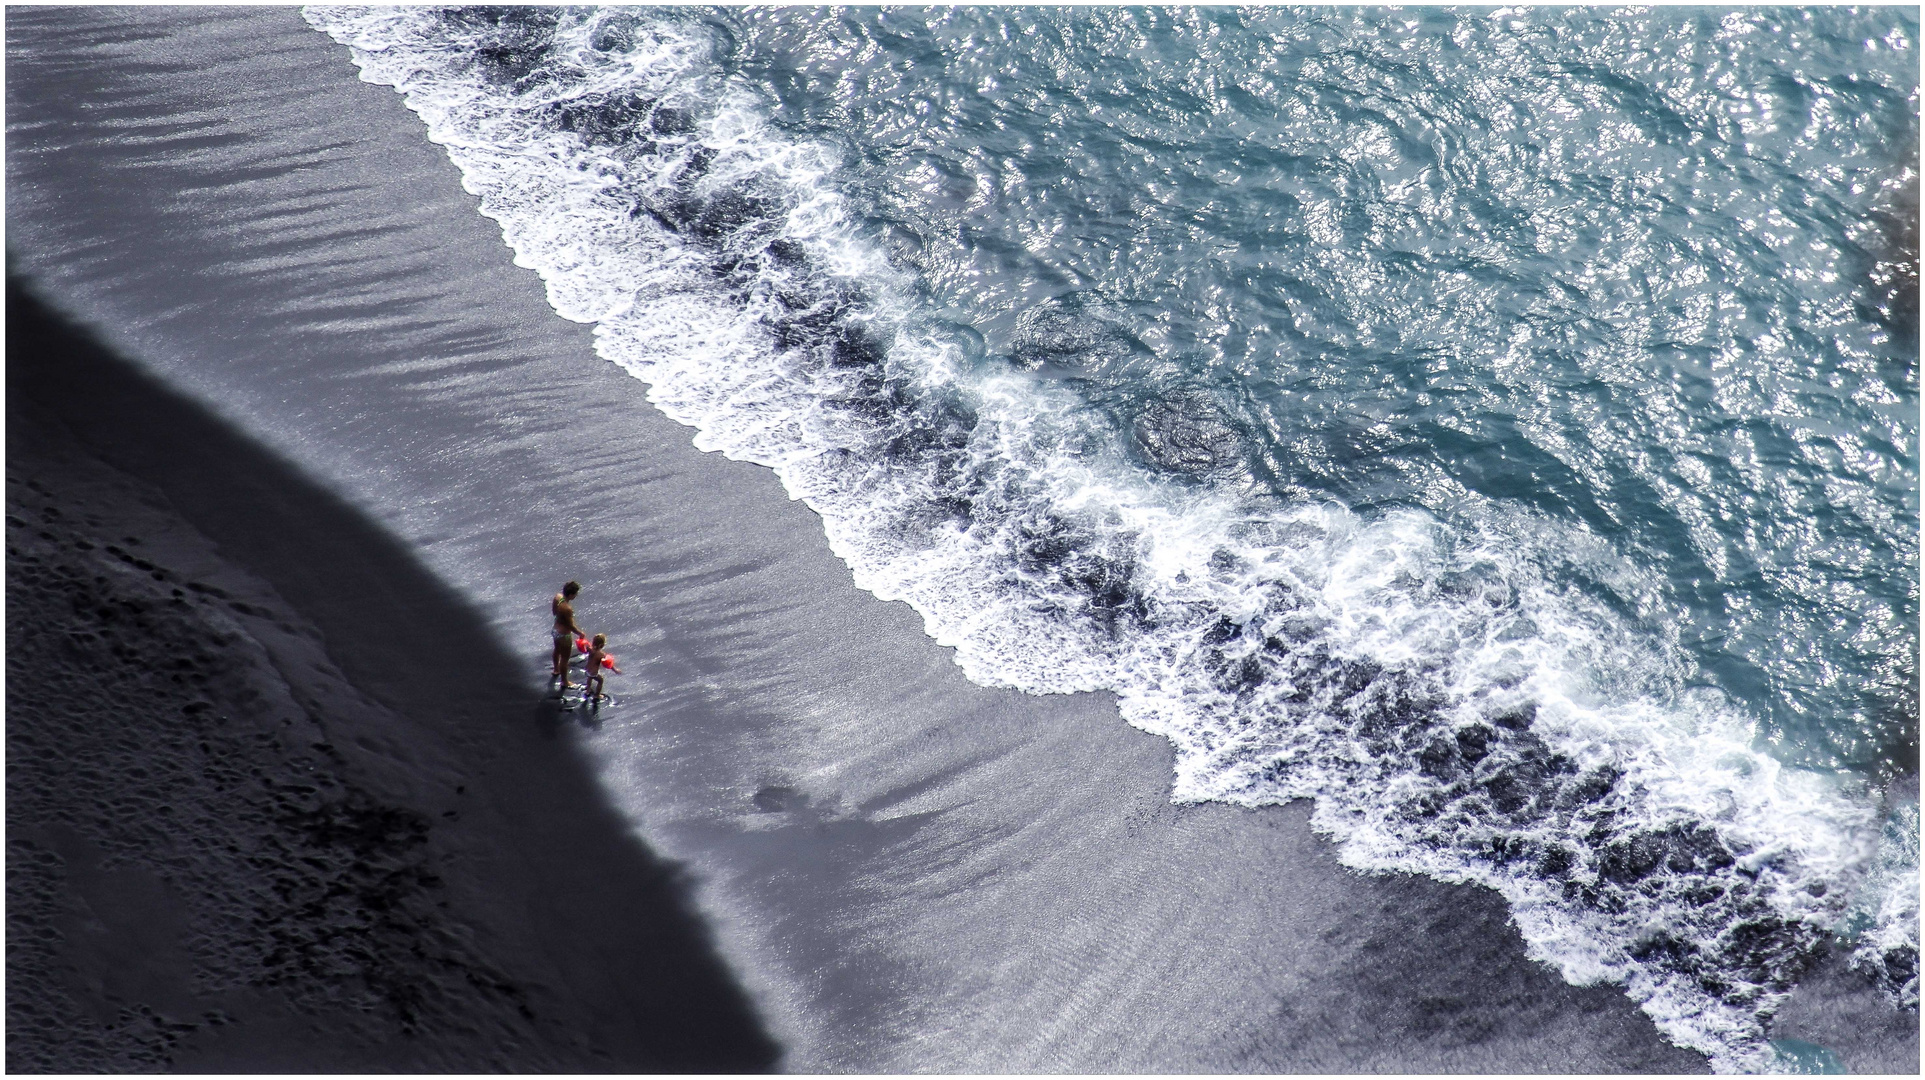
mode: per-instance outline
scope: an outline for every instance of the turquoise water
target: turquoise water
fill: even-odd
[[[1917,14],[1906,9],[1709,11],[1259,9],[310,10],[309,21],[354,48],[365,78],[402,89],[564,317],[597,323],[598,351],[651,384],[650,400],[696,430],[696,445],[767,465],[815,509],[858,586],[912,603],[973,680],[1037,693],[1111,689],[1128,721],[1176,745],[1175,798],[1255,806],[1308,797],[1348,865],[1483,882],[1503,892],[1534,953],[1576,981],[1620,981],[1672,1038],[1733,1069],[1771,1064],[1764,1017],[1836,928],[1893,996],[1916,1002],[1916,831],[1884,825],[1883,785],[1917,769]]]
[[[1771,1046],[1777,1055],[1771,1071],[1793,1075],[1829,1075],[1846,1074],[1848,1071],[1831,1051],[1815,1044],[1794,1039],[1772,1040]]]
[[[1495,499],[1586,530],[1650,571],[1649,594],[1616,597],[1623,610],[1675,632],[1701,681],[1746,702],[1788,761],[1871,769],[1903,740],[1905,697],[1916,680],[1917,396],[1914,330],[1870,278],[1900,229],[1917,141],[1916,59],[1906,12],[1562,13],[1162,10],[1047,13],[972,8],[935,15],[870,10],[833,19],[797,9],[727,20],[730,67],[771,94],[777,124],[843,148],[847,193],[864,221],[920,279],[930,305],[982,333],[991,352],[1043,360],[1121,430],[1162,396],[1195,392],[1238,437],[1233,454],[1259,484],[1283,498],[1334,497],[1361,513],[1414,505],[1450,520]],[[1094,351],[1082,344],[1093,322],[1115,337]]]

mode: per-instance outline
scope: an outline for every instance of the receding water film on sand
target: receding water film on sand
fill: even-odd
[[[441,961],[517,989],[480,1013],[442,976],[399,1030],[486,1029],[490,1056],[344,1055],[335,1067],[948,1071],[1916,1072],[1918,1024],[1918,17],[1917,8],[447,8],[310,6],[300,10],[9,9],[9,269],[42,302],[365,520],[499,662],[504,735],[476,750],[457,695],[373,691],[336,639],[382,601],[337,599],[319,570],[269,543],[232,556],[308,618],[340,677],[452,747],[418,769],[479,778],[526,740],[624,825],[641,866],[666,865],[715,1025],[669,1049],[651,1029],[610,1050],[622,1008],[573,1028],[562,991],[596,966],[592,927],[561,921],[546,939],[377,919],[387,948],[440,933],[467,944]],[[581,632],[607,631],[625,666],[596,710],[545,700],[544,598],[579,577]],[[228,525],[121,433],[118,453],[224,551]],[[192,1030],[139,1064],[227,1066],[259,1060]],[[419,875],[470,857],[424,816]],[[518,921],[478,898],[439,917],[489,929]],[[9,980],[9,1065],[63,1068],[57,1049],[16,1061],[16,976]],[[367,742],[381,769],[415,778],[408,750]],[[403,779],[380,796],[419,806],[430,783]]]

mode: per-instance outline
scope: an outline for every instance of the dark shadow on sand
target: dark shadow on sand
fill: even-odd
[[[228,558],[267,581],[325,635],[329,655],[358,688],[391,708],[435,728],[495,740],[503,749],[489,762],[489,780],[520,831],[487,840],[511,847],[537,879],[498,883],[505,895],[536,895],[547,938],[569,943],[553,960],[581,1014],[575,1019],[608,1071],[743,1072],[773,1069],[781,1053],[713,947],[707,928],[694,913],[680,868],[646,849],[604,799],[584,759],[557,729],[582,717],[556,708],[486,630],[483,618],[380,527],[214,415],[112,352],[34,298],[8,273],[6,334],[8,411],[30,410],[64,424],[100,459],[161,489],[186,519],[218,542]],[[434,642],[433,665],[397,662],[395,634],[379,629],[403,618],[411,639]]]

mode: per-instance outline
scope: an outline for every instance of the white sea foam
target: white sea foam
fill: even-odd
[[[1174,798],[1258,806],[1308,797],[1347,865],[1487,884],[1506,896],[1532,953],[1577,983],[1620,981],[1674,1041],[1706,1051],[1724,1071],[1768,1066],[1765,1024],[1793,969],[1868,883],[1882,897],[1902,887],[1902,871],[1865,882],[1879,826],[1871,794],[1839,778],[1790,770],[1753,746],[1754,723],[1717,693],[1687,690],[1678,654],[1603,600],[1562,584],[1575,564],[1633,609],[1648,592],[1640,572],[1588,533],[1492,505],[1467,509],[1465,529],[1411,511],[1365,519],[1332,502],[1283,506],[1216,485],[1177,482],[1133,462],[1124,439],[1070,389],[981,356],[971,337],[921,316],[911,282],[863,235],[836,189],[836,154],[778,131],[755,88],[721,73],[703,28],[659,13],[560,11],[553,26],[517,27],[411,8],[314,8],[308,21],[351,48],[365,80],[400,89],[563,317],[595,324],[598,352],[649,384],[649,400],[696,431],[697,446],[768,466],[817,513],[860,588],[911,604],[975,682],[1041,693],[1112,689],[1128,722],[1169,738],[1177,750]],[[1916,947],[1916,903],[1879,903],[1863,936],[1883,949]],[[580,120],[613,113],[624,127],[598,136]]]
[[[1899,803],[1887,817],[1876,857],[1837,932],[1842,939],[1852,944],[1852,965],[1881,982],[1893,998],[1916,1009],[1919,1003],[1919,986],[1916,959],[1920,888],[1919,863],[1920,837],[1920,809],[1916,799]]]

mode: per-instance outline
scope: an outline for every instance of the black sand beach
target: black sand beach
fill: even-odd
[[[29,1071],[179,1070],[1645,1072],[1704,1071],[1703,1057],[1671,1046],[1615,987],[1572,987],[1528,956],[1493,892],[1344,871],[1295,806],[1261,813],[1168,803],[1171,752],[1095,695],[1040,698],[970,685],[907,608],[855,591],[812,516],[761,469],[705,454],[550,308],[396,94],[358,82],[345,54],[287,9],[34,9],[8,11],[9,253],[29,290],[100,337],[100,353],[9,296],[9,389],[9,1067]],[[1917,1071],[1917,1015],[1891,1012],[1857,977],[1830,966],[1792,1001],[1780,1033],[1831,1047],[1855,1071]],[[546,597],[567,577],[583,580],[582,625],[611,635],[624,667],[612,706],[585,717],[542,705]]]
[[[592,777],[534,716],[538,701],[469,608],[370,523],[243,438],[13,291],[8,298],[8,1069],[18,1071],[758,1071],[777,1052],[711,947],[674,868],[645,849],[594,793]]]

